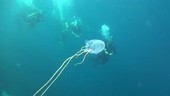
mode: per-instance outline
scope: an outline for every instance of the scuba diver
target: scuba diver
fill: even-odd
[[[97,54],[97,56],[92,60],[96,63],[93,65],[104,64],[105,64],[109,61],[110,57],[111,56],[116,54],[116,48],[114,43],[113,40],[108,40],[110,41],[106,40],[105,43],[106,44],[105,47],[104,51],[100,52],[102,53]]]
[[[82,29],[81,31],[82,24],[81,20],[79,20],[81,19],[74,16],[72,20],[71,21],[69,28],[68,28],[74,36],[79,37],[81,36],[81,33]]]
[[[16,22],[19,28],[20,29],[22,30],[20,31],[27,31],[31,28],[33,27],[38,23],[42,21],[44,17],[43,16],[43,11],[35,7],[29,7],[25,6],[27,7],[22,8],[16,16],[18,16],[16,18]]]
[[[63,25],[64,32],[68,32],[72,33],[75,37],[80,37],[81,35],[81,33],[82,29],[81,31],[82,23],[80,19],[80,18],[74,16],[71,20],[72,21],[64,21],[64,27]]]
[[[96,57],[92,59],[95,63],[95,65],[101,64],[105,64],[109,61],[110,57],[111,56],[116,54],[116,47],[113,41],[112,35],[110,33],[110,29],[107,25],[103,24],[105,25],[102,25],[101,30],[101,35],[103,36],[105,43],[105,47],[104,51],[100,52],[102,53],[97,54],[97,56]]]
[[[35,26],[35,25],[43,20],[43,11],[38,9],[36,10],[35,10],[29,14],[27,15],[26,16],[24,19],[26,23],[27,23],[29,27],[31,27]]]
[[[62,25],[63,28],[60,35],[60,43],[62,44],[66,42],[67,35],[70,33],[74,35],[75,37],[79,38],[81,36],[82,28],[82,23],[80,18],[73,16],[73,18],[69,21],[64,21],[63,19],[63,25],[62,23],[63,27]]]

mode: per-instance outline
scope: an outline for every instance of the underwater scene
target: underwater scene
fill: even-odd
[[[170,5],[170,0],[0,0],[0,96],[170,96]]]

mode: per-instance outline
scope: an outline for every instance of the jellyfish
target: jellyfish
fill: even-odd
[[[86,45],[84,50],[86,51],[90,51],[91,54],[97,54],[104,50],[105,46],[105,43],[103,41],[95,39],[87,41],[86,40]]]
[[[35,92],[33,96],[35,96],[41,92],[39,91],[42,91],[41,96],[43,96],[53,84],[59,77],[70,62],[73,58],[78,57],[84,54],[84,56],[81,62],[75,64],[75,66],[83,63],[85,59],[88,54],[97,54],[101,52],[105,49],[105,43],[101,40],[95,39],[90,40],[86,41],[85,46],[81,47],[81,48],[78,52],[71,56],[66,59],[62,64],[54,73],[46,83]]]

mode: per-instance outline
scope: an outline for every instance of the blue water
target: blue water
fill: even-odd
[[[15,0],[1,0],[0,3],[0,92],[5,91],[12,96],[32,96],[50,77],[59,67],[65,59],[74,54],[83,46],[85,41],[94,38],[99,39],[103,39],[100,34],[100,29],[101,25],[106,24],[110,27],[111,33],[113,37],[117,52],[116,54],[111,56],[109,62],[106,64],[99,64],[95,67],[93,61],[89,60],[88,56],[81,66],[73,66],[76,62],[80,62],[82,57],[75,58],[68,66],[60,77],[47,92],[44,96],[170,96],[170,22],[170,6],[169,8],[170,1],[166,0],[74,0],[74,10],[77,16],[81,18],[83,23],[82,31],[82,37],[77,38],[70,34],[68,35],[64,46],[60,46],[59,42],[61,27],[54,18],[52,18],[51,13],[53,9],[52,4],[52,0],[35,0],[35,6],[45,11],[44,12],[44,20],[29,30],[25,31],[22,30],[22,23],[18,26],[16,22],[17,13],[19,10]],[[21,29],[19,32],[19,26]]]

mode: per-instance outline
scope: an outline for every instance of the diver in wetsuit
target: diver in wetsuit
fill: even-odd
[[[16,19],[15,19],[18,29],[22,32],[27,32],[34,27],[36,26],[34,25],[36,25],[42,21],[43,21],[44,17],[43,14],[44,16],[44,14],[42,10],[35,7],[28,7],[26,6],[24,7],[20,10],[19,11],[16,15]]]
[[[116,50],[115,45],[113,41],[114,40],[107,41],[106,39],[105,43],[106,45],[104,51],[100,52],[102,53],[97,54],[96,58],[93,60],[95,63],[95,65],[100,64],[105,64],[109,61],[110,57],[111,56],[116,54]]]
[[[81,36],[82,28],[82,23],[80,19],[80,18],[74,16],[70,24],[69,29],[74,36],[79,37]]]
[[[82,23],[80,19],[80,18],[73,16],[73,18],[69,21],[64,21],[64,22],[63,26],[64,24],[63,29],[64,29],[63,32],[67,32],[70,33],[68,32],[72,33],[75,37],[80,37],[81,36],[82,28]]]
[[[111,56],[116,54],[116,48],[114,43],[113,40],[112,36],[110,32],[110,28],[106,25],[105,24],[101,26],[101,34],[104,39],[105,43],[105,47],[104,51],[100,52],[102,53],[97,54],[96,58],[92,60],[95,62],[95,65],[102,64],[106,64],[109,60]]]
[[[69,21],[64,20],[62,23],[62,28],[63,26],[62,30],[63,29],[60,34],[60,42],[59,42],[63,47],[63,44],[65,44],[67,37],[67,35],[71,33],[72,34],[76,37],[79,38],[81,36],[82,30],[82,23],[80,19],[81,18],[79,18],[75,16],[73,16],[73,18]]]
[[[24,19],[26,23],[27,23],[29,27],[34,27],[35,25],[43,20],[43,11],[41,10],[37,10],[39,9],[35,10],[32,12],[26,15]]]

